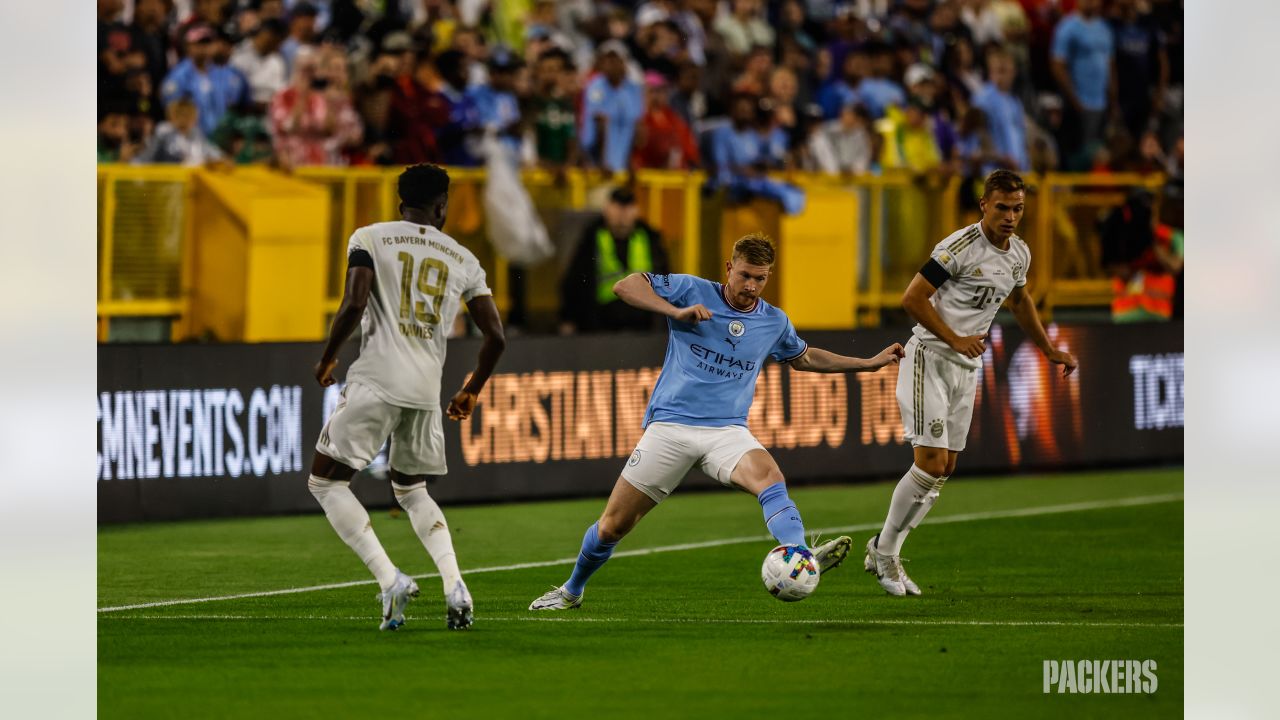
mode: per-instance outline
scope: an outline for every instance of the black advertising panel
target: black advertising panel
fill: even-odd
[[[318,509],[305,486],[315,440],[341,388],[320,388],[310,374],[321,349],[318,344],[99,346],[98,443],[99,522],[114,522],[312,511]],[[450,474],[432,485],[432,494],[445,503],[607,494],[641,433],[640,420],[666,351],[664,335],[604,335],[588,337],[513,338],[473,417],[464,423],[444,421]],[[1064,379],[1014,327],[993,326],[979,379],[973,424],[959,472],[1065,468],[1181,461],[1183,440],[1182,325],[1051,325],[1051,338],[1080,358],[1080,372]],[[895,399],[896,366],[875,374],[833,375],[802,373],[771,363],[762,370],[748,424],[793,482],[898,478],[910,460]],[[846,354],[870,356],[890,342],[906,342],[908,330],[801,333],[810,344]],[[445,402],[472,366],[479,341],[451,341],[444,383]],[[387,486],[363,476],[352,485],[363,500],[375,506],[391,502]],[[685,485],[710,487],[711,481],[694,470]]]

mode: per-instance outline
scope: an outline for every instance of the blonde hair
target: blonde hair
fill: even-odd
[[[772,266],[775,262],[775,244],[769,236],[761,232],[754,232],[744,236],[735,242],[731,260],[742,258],[747,264],[762,266]]]

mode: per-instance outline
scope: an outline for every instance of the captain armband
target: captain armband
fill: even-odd
[[[941,264],[935,259],[931,259],[918,271],[935,289],[939,288],[952,277],[950,272]]]

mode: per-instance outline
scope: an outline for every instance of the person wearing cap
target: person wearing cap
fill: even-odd
[[[646,111],[638,126],[635,152],[633,156],[633,165],[638,168],[687,169],[697,167],[699,163],[698,149],[690,128],[668,103],[668,84],[665,78],[658,73],[651,71],[645,74],[646,94]]]
[[[1030,167],[1025,113],[1022,101],[1012,93],[1015,74],[1013,58],[1004,50],[995,50],[987,53],[988,76],[989,80],[973,98],[972,104],[986,114],[989,132],[995,149],[1001,159],[999,163],[1006,168],[1025,173]]]
[[[561,281],[560,330],[562,334],[581,332],[647,331],[654,329],[654,315],[631,307],[617,298],[613,291],[614,283],[633,273],[644,272],[659,274],[667,272],[667,256],[659,232],[639,218],[639,210],[633,191],[621,186],[611,192],[601,215],[584,230],[571,263]]]
[[[293,4],[289,10],[288,29],[288,36],[281,46],[281,52],[286,62],[288,73],[292,76],[295,58],[300,48],[314,44],[317,34],[317,17],[320,11],[309,2],[303,0]]]
[[[189,28],[183,37],[188,56],[170,71],[161,86],[161,99],[166,107],[180,97],[190,98],[198,110],[200,130],[206,135],[212,134],[230,107],[238,101],[243,90],[242,79],[220,68],[213,63],[213,53],[214,31],[208,25],[197,24]]]
[[[620,41],[611,40],[602,44],[597,53],[599,73],[585,87],[581,140],[581,147],[594,164],[610,172],[622,172],[628,169],[637,124],[643,112],[644,103],[640,86],[627,78],[627,49]]]
[[[521,118],[519,102],[515,93],[516,75],[522,64],[517,56],[505,49],[499,49],[492,54],[489,60],[488,83],[470,87],[466,93],[475,110],[480,126],[486,131],[494,131],[500,140],[519,156],[521,140],[519,134]]]

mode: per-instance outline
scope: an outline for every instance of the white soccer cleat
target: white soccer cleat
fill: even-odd
[[[528,609],[533,611],[544,610],[556,610],[575,609],[580,607],[582,602],[582,596],[575,596],[569,593],[562,587],[554,587],[531,603]]]
[[[902,578],[904,577],[898,557],[880,553],[876,546],[878,535],[868,540],[866,547],[867,553],[864,562],[864,568],[867,572],[874,573],[881,587],[889,594],[895,596],[905,596],[907,592]]]
[[[446,596],[447,612],[446,620],[448,629],[452,630],[467,629],[472,625],[474,619],[472,598],[465,584],[460,579]]]
[[[851,549],[853,540],[847,536],[841,536],[812,548],[812,553],[820,568],[820,574],[824,574],[828,571],[837,567],[844,561]]]
[[[922,594],[920,587],[907,575],[899,562],[898,567],[899,573],[905,590],[908,595],[918,596]]]
[[[397,570],[396,579],[392,587],[385,592],[379,593],[376,597],[382,601],[383,615],[379,630],[395,630],[404,625],[405,621],[404,612],[408,603],[419,595],[419,588],[415,581],[401,571]]]

